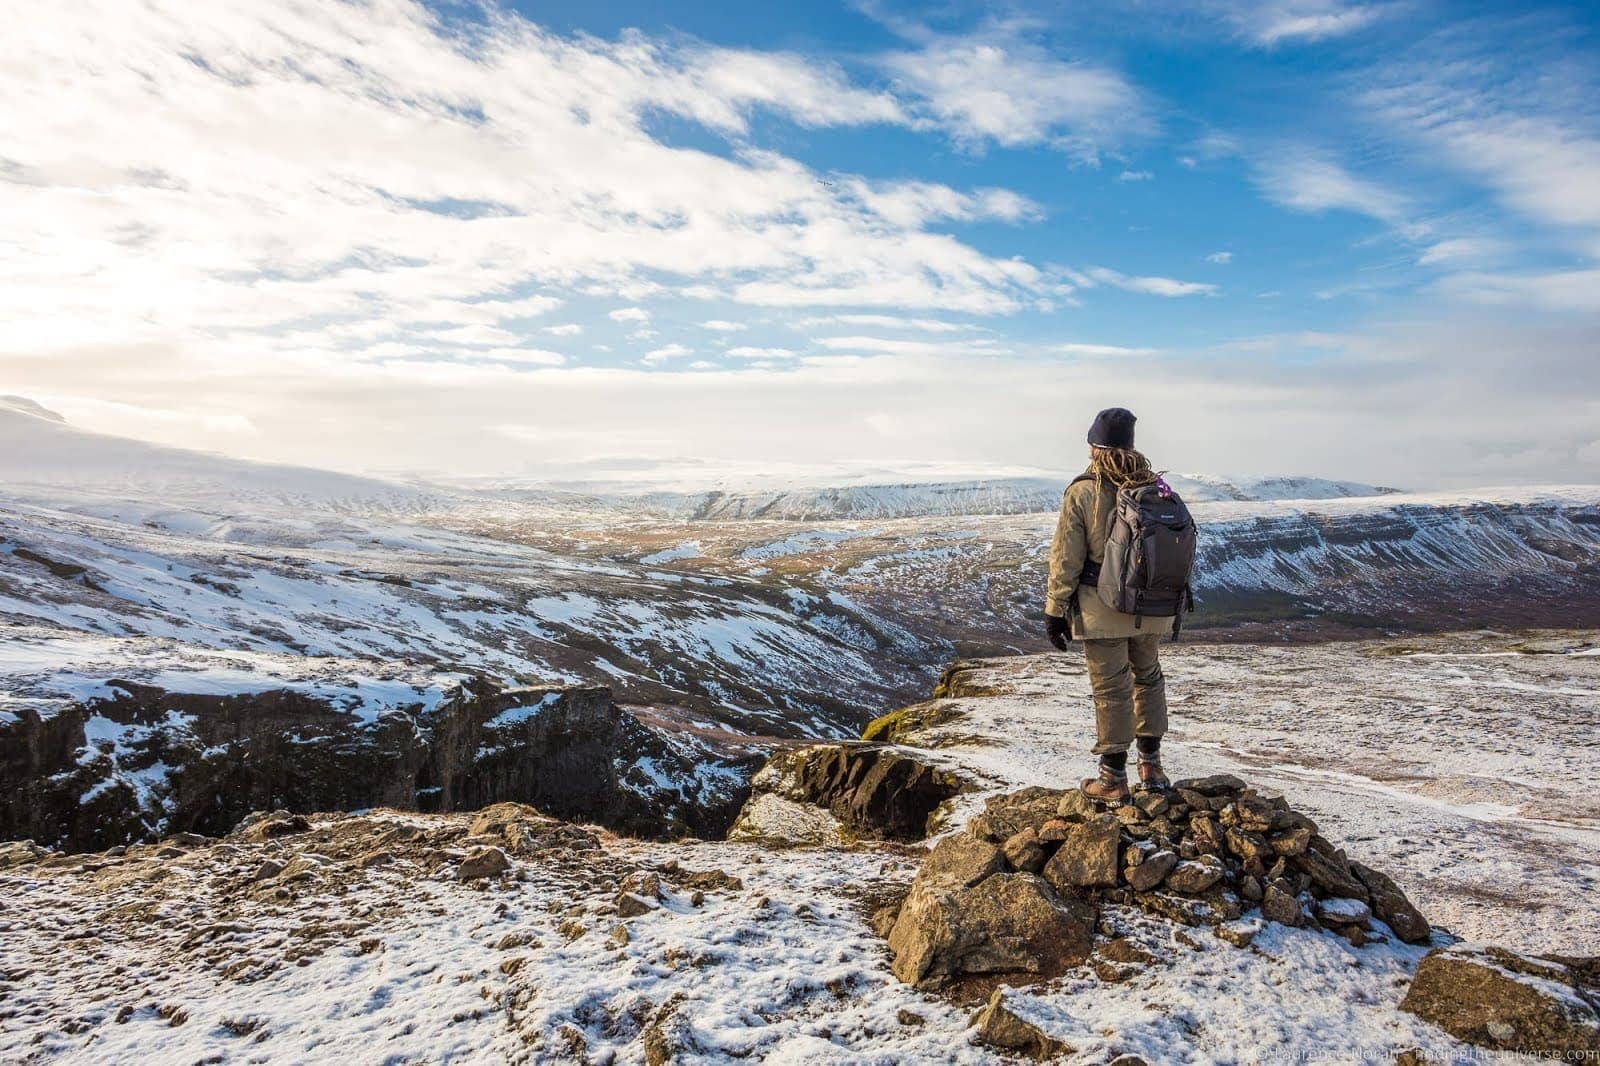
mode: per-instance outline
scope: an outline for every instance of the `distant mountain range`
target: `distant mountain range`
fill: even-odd
[[[818,521],[1054,512],[1071,475],[891,481],[880,483],[819,484],[809,478],[769,479],[759,488],[656,489],[624,481],[541,482],[524,479],[388,479],[252,461],[121,438],[79,429],[32,400],[0,395],[0,478],[10,491],[28,498],[62,500],[159,499],[169,503],[207,503],[231,510],[316,508],[396,514],[434,513],[492,502],[604,512],[630,512],[691,521]],[[1311,500],[1384,495],[1401,490],[1355,482],[1313,477],[1227,477],[1199,474],[1168,474],[1167,479],[1189,502]]]

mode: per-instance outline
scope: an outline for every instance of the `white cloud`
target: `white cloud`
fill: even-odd
[[[1557,227],[1577,227],[1591,236],[1600,230],[1600,122],[1590,100],[1573,101],[1565,92],[1581,79],[1563,77],[1559,62],[1546,56],[1526,57],[1514,49],[1491,55],[1447,51],[1415,58],[1386,72],[1361,98],[1392,129],[1493,189],[1507,206],[1531,220]]]
[[[947,320],[879,314],[857,313],[845,313],[836,315],[808,317],[795,323],[795,328],[810,328],[833,325],[848,325],[939,333],[946,333],[983,330],[983,327],[968,323],[951,322]]]
[[[1282,206],[1298,211],[1316,213],[1331,210],[1342,210],[1364,214],[1392,225],[1402,224],[1408,205],[1405,198],[1374,182],[1357,177],[1336,162],[1306,150],[1294,149],[1260,161],[1258,168],[1257,181],[1268,198]]]
[[[790,359],[795,357],[797,353],[790,349],[778,347],[740,346],[728,349],[725,354],[731,357],[743,359],[775,360]]]
[[[950,220],[966,221],[991,220],[1017,222],[1041,216],[1041,209],[1028,198],[1009,190],[989,188],[963,193],[942,184],[916,181],[870,182],[863,179],[850,179],[841,183],[847,192],[873,214],[898,227],[916,229],[935,221]]]
[[[607,316],[610,320],[620,323],[648,323],[651,317],[648,311],[638,307],[628,307],[610,311]]]
[[[671,360],[685,357],[693,354],[695,350],[678,343],[670,343],[644,354],[640,361],[646,366],[658,366]]]
[[[1154,176],[1152,172],[1147,170],[1123,170],[1117,177],[1118,182],[1138,182],[1152,180]]]
[[[1086,343],[1063,343],[1052,346],[1054,350],[1063,354],[1091,357],[1142,356],[1157,354],[1157,349],[1145,347],[1131,347]]]
[[[1496,258],[1507,252],[1507,245],[1499,239],[1484,237],[1463,237],[1441,240],[1423,249],[1418,258],[1419,265],[1454,264],[1480,262]]]
[[[903,92],[921,99],[924,109],[961,142],[976,148],[992,143],[1008,147],[1036,144],[1051,144],[1093,162],[1103,146],[1119,143],[1146,131],[1150,125],[1136,90],[1119,72],[1087,63],[1060,59],[1037,47],[1010,37],[932,37],[920,50],[892,55],[885,62]]]
[[[1234,253],[1230,251],[1218,251],[1205,256],[1206,261],[1214,264],[1225,265],[1231,263]]]
[[[1080,273],[1074,271],[1070,274],[1081,286],[1087,288],[1102,284],[1132,292],[1167,297],[1181,297],[1195,295],[1213,295],[1219,291],[1218,286],[1210,283],[1190,282],[1159,276],[1129,276],[1109,268],[1093,266]]]
[[[745,323],[726,320],[713,319],[704,321],[700,323],[701,328],[719,332],[736,332],[743,331],[748,328]]]
[[[751,115],[773,111],[805,126],[922,122],[886,92],[852,85],[840,68],[787,53],[719,49],[680,39],[560,37],[498,8],[482,21],[406,0],[320,6],[277,0],[196,8],[175,0],[154,0],[134,11],[113,0],[41,7],[0,40],[0,92],[7,101],[0,320],[10,341],[32,337],[60,355],[112,340],[134,351],[207,353],[221,367],[244,349],[297,362],[308,375],[353,359],[447,357],[452,343],[514,348],[542,331],[526,321],[561,305],[564,294],[639,301],[666,291],[779,306],[844,305],[956,308],[993,314],[1032,304],[1048,279],[1025,261],[991,255],[928,227],[948,220],[1029,218],[1033,205],[1009,190],[960,191],[931,183],[873,183],[838,174],[831,183],[795,160],[752,144]],[[651,129],[660,113],[681,116],[732,142],[728,153],[670,145]]]
[[[451,345],[514,345],[519,339],[518,334],[501,328],[481,325],[467,325],[448,329],[431,331],[431,335],[439,340]]]
[[[550,367],[489,362],[356,363],[307,390],[300,368],[281,357],[236,358],[223,378],[191,358],[134,364],[123,347],[99,348],[69,362],[37,354],[7,361],[3,383],[92,428],[128,429],[167,441],[223,447],[236,438],[262,459],[353,467],[453,469],[458,472],[513,472],[524,459],[493,426],[538,424],[542,460],[558,465],[617,452],[620,426],[629,453],[643,459],[685,455],[759,462],[803,457],[813,463],[913,455],[930,462],[1068,464],[1081,459],[1081,430],[1101,407],[1129,403],[1128,382],[1137,380],[1141,439],[1157,464],[1252,474],[1312,473],[1428,488],[1510,480],[1600,480],[1592,455],[1600,381],[1592,323],[1568,317],[1534,319],[1520,312],[1497,317],[1459,309],[1399,326],[1370,326],[1332,339],[1291,335],[1206,350],[1040,360],[984,353],[878,354],[855,352],[782,361],[748,360],[726,370],[689,371],[686,360],[661,367]],[[261,433],[235,438],[204,434],[201,416],[221,410],[247,418]],[[75,402],[88,373],[122,406]],[[917,414],[877,433],[866,419],[911,407]],[[153,422],[147,412],[178,409],[173,419]],[[1020,396],[1028,409],[1050,417],[1018,417]],[[817,432],[818,411],[827,412],[828,432]]]
[[[1439,288],[1452,296],[1483,304],[1520,306],[1555,312],[1600,312],[1600,269],[1589,268],[1556,272],[1502,273],[1467,272],[1450,275],[1440,281]]]
[[[547,326],[538,332],[550,334],[557,337],[574,337],[583,332],[583,327],[575,322],[564,322],[557,326]]]
[[[485,358],[507,362],[546,366],[560,366],[566,363],[566,357],[560,353],[541,349],[521,347],[492,348],[480,353],[473,353],[472,358]]]
[[[819,347],[836,351],[887,353],[897,355],[937,356],[942,355],[993,354],[1002,350],[995,340],[987,338],[974,338],[946,341],[865,336],[816,337],[813,342]]]
[[[1229,0],[1221,5],[1224,15],[1242,35],[1258,45],[1269,47],[1296,41],[1312,42],[1349,35],[1366,27],[1390,13],[1396,5],[1388,3],[1348,3],[1341,0]]]

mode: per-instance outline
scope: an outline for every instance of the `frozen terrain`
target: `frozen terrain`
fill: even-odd
[[[0,870],[0,891],[10,903],[0,922],[0,1058],[23,1061],[191,1061],[212,1056],[262,1061],[644,1062],[652,1046],[701,1062],[1006,1062],[970,1040],[969,1008],[911,990],[892,977],[884,944],[865,924],[872,897],[910,879],[920,850],[885,844],[780,849],[730,842],[651,844],[600,834],[590,844],[554,823],[502,881],[458,881],[455,872],[472,845],[470,816],[379,813],[317,817],[312,834],[181,841],[110,855],[72,856]],[[1600,817],[1589,794],[1600,765],[1594,737],[1600,652],[1595,634],[1570,632],[1518,637],[1488,633],[1314,647],[1190,646],[1168,658],[1175,713],[1168,757],[1177,772],[1231,771],[1286,794],[1354,855],[1392,872],[1429,917],[1449,931],[1527,949],[1594,954],[1600,921]],[[1097,1064],[1129,1051],[1153,1063],[1261,1063],[1315,1055],[1384,1061],[1406,1047],[1459,1055],[1465,1048],[1395,1007],[1423,950],[1387,943],[1355,949],[1332,934],[1272,927],[1248,951],[1113,912],[1107,918],[1154,958],[1130,970],[1088,966],[1023,994],[1029,1020],[1079,1049],[1066,1061]],[[907,750],[960,769],[983,785],[957,804],[956,825],[1002,788],[1069,782],[1083,769],[1091,719],[1086,681],[1073,655],[986,661],[953,676],[950,696],[914,710],[935,725],[906,732]],[[619,888],[659,870],[663,900],[630,917],[619,912]]]
[[[399,662],[445,672],[484,672],[510,682],[611,684],[626,701],[687,706],[708,723],[783,736],[849,736],[882,707],[916,698],[950,657],[1042,649],[1037,610],[1053,514],[945,514],[844,521],[672,517],[642,496],[621,499],[493,486],[435,488],[246,462],[85,433],[15,399],[0,406],[0,626],[50,626],[66,632],[164,641],[176,665],[189,649]],[[1246,637],[1286,638],[1481,624],[1599,623],[1600,601],[1586,592],[1600,573],[1600,488],[1492,489],[1477,494],[1340,496],[1370,487],[1288,478],[1251,487],[1211,478],[1212,495],[1299,493],[1340,498],[1196,503],[1203,537],[1196,627],[1232,625]],[[961,510],[997,508],[1006,501],[949,481],[906,486],[846,485],[839,496],[895,514],[923,509],[936,497]],[[889,489],[916,499],[886,504]]]

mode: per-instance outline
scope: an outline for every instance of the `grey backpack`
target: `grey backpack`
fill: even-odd
[[[1098,567],[1090,563],[1079,582],[1094,585],[1100,599],[1118,612],[1134,615],[1137,629],[1144,616],[1174,618],[1174,638],[1181,628],[1182,614],[1194,610],[1191,583],[1197,544],[1197,528],[1185,503],[1164,481],[1158,478],[1154,483],[1119,489],[1110,521],[1103,560]],[[1091,475],[1083,475],[1077,480],[1093,480]]]

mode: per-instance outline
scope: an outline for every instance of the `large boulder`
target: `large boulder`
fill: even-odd
[[[1422,960],[1400,1007],[1466,1042],[1486,1048],[1546,1056],[1600,1053],[1600,1019],[1595,990],[1583,983],[1580,970],[1561,961],[1525,955],[1494,946],[1460,943],[1433,950]]]
[[[1095,907],[1081,900],[1061,897],[1040,877],[1024,873],[994,873],[975,884],[964,886],[937,876],[914,884],[888,937],[897,977],[923,989],[940,988],[963,976],[1014,972],[1044,978],[1058,975],[1089,957],[1097,914]]]

